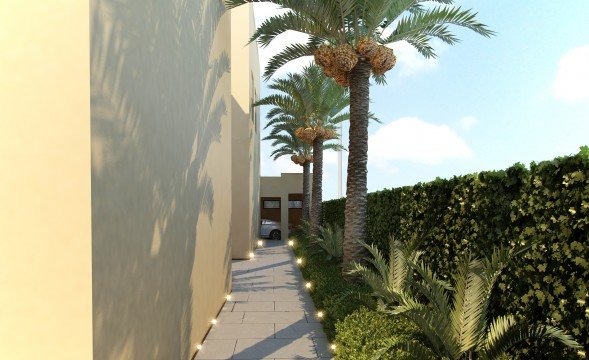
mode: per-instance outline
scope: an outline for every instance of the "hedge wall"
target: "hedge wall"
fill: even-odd
[[[401,239],[417,236],[422,237],[426,258],[436,272],[448,276],[453,271],[456,259],[464,250],[468,249],[482,256],[489,254],[493,246],[535,242],[531,250],[516,260],[502,275],[493,298],[493,315],[508,313],[518,316],[521,321],[542,321],[561,327],[572,334],[589,352],[589,165],[589,158],[586,153],[566,157],[531,165],[529,169],[518,163],[504,171],[495,171],[457,177],[372,193],[368,194],[367,225],[368,242],[376,243],[382,250],[389,252],[389,234]],[[562,357],[562,348],[544,344],[524,344],[516,351],[523,358],[545,359]],[[324,202],[324,222],[343,224],[345,199]],[[576,351],[566,351],[565,358],[577,359]]]

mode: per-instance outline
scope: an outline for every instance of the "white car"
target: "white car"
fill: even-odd
[[[280,222],[275,221],[271,220],[263,219],[261,223],[260,232],[260,237],[264,238],[268,238],[274,240],[280,240],[281,238]]]

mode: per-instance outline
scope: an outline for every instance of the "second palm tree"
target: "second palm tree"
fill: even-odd
[[[325,141],[337,138],[336,125],[341,122],[349,119],[349,114],[343,110],[349,105],[349,98],[346,89],[339,86],[331,79],[324,77],[320,68],[316,66],[309,66],[304,68],[300,74],[289,74],[283,79],[274,80],[269,86],[270,89],[279,92],[259,100],[255,105],[270,105],[275,106],[267,113],[269,121],[266,126],[275,126],[275,133],[290,127],[295,127],[294,135],[313,148],[313,163],[311,209],[311,234],[316,236],[322,223],[322,200],[323,150],[328,148],[341,150],[339,145],[332,143],[324,144]]]

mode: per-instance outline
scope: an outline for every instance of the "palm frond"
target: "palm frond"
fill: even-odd
[[[290,30],[302,33],[320,38],[326,41],[330,34],[322,25],[321,23],[307,17],[300,13],[290,11],[284,14],[274,16],[267,19],[260,25],[258,27],[249,42],[257,41],[263,47],[267,46],[278,36]]]
[[[424,57],[436,57],[435,52],[429,43],[432,38],[437,38],[446,43],[450,44],[454,44],[460,40],[449,30],[448,24],[467,28],[485,37],[489,37],[496,34],[485,25],[476,20],[476,13],[471,10],[463,10],[459,7],[437,7],[432,9],[408,14],[400,19],[391,35],[379,40],[383,43],[390,43],[405,40],[415,47]]]
[[[393,342],[388,342],[383,348],[379,349],[372,359],[379,359],[385,354],[393,350],[401,350],[409,354],[414,359],[426,360],[435,358],[435,354],[433,354],[431,350],[422,344],[417,341],[412,341],[408,342],[399,343]]]
[[[328,261],[332,259],[332,258],[341,259],[343,255],[343,229],[338,225],[333,225],[329,226],[321,226],[319,229],[319,233],[320,237],[316,239],[315,243],[319,245],[327,254]]]
[[[559,329],[551,326],[545,325],[521,326],[516,323],[514,318],[510,316],[496,318],[490,326],[486,339],[485,339],[480,352],[480,358],[486,360],[491,360],[496,358],[518,343],[530,338],[554,340],[568,347],[575,348],[581,348],[581,345],[570,336]]]

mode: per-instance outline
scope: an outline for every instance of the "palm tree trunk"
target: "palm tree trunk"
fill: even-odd
[[[371,71],[370,63],[361,59],[350,74],[350,118],[347,181],[345,215],[343,270],[345,275],[352,261],[362,261],[363,249],[359,242],[366,240],[367,175],[368,137],[369,93],[369,83]]]
[[[313,162],[311,206],[311,235],[314,236],[318,235],[319,228],[322,224],[322,196],[323,152],[323,138],[319,137],[313,141]]]
[[[310,188],[310,162],[306,160],[303,164],[303,190],[302,213],[302,217],[303,221],[309,221],[309,210],[311,189]]]

